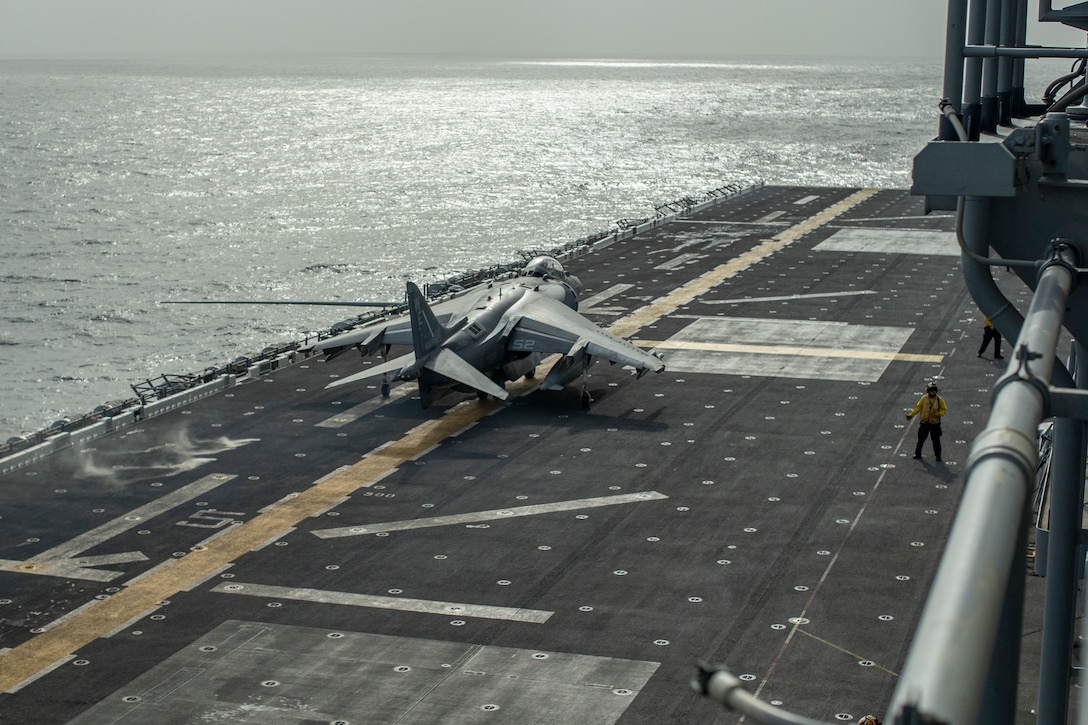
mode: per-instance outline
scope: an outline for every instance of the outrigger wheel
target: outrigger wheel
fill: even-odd
[[[589,356],[587,355],[582,357],[581,396],[581,404],[582,410],[588,412],[593,401],[592,397],[588,391],[587,383],[588,383]]]

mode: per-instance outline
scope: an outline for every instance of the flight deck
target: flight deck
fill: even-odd
[[[627,238],[598,242],[562,263],[585,287],[579,311],[602,327],[664,357],[666,371],[636,379],[630,370],[601,363],[589,369],[590,409],[582,410],[579,390],[537,391],[542,375],[509,383],[507,402],[450,391],[423,410],[412,383],[395,384],[385,398],[376,379],[329,390],[324,386],[382,360],[347,353],[331,361],[300,355],[151,411],[130,411],[68,446],[0,463],[0,721],[49,723],[733,723],[741,719],[691,688],[698,661],[723,662],[765,701],[824,722],[851,722],[887,708],[956,510],[969,443],[987,422],[991,387],[1005,368],[988,353],[978,356],[983,320],[963,285],[952,214],[923,214],[923,200],[903,190],[765,186]],[[948,405],[940,463],[927,442],[921,460],[912,459],[918,424],[904,417],[934,380]],[[1031,578],[1022,647],[1036,651],[1039,587]],[[1036,675],[1025,673],[1018,700],[1024,719],[1034,708]],[[1028,294],[1022,282],[996,279],[1014,301]]]

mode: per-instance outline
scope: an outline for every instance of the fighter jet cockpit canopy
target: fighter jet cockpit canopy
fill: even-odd
[[[580,280],[573,275],[567,273],[559,261],[549,256],[538,256],[529,261],[521,272],[521,276],[532,277],[537,277],[562,283],[572,292],[575,298],[582,292],[582,286]],[[576,303],[570,305],[576,309]]]
[[[555,258],[547,256],[538,256],[529,261],[520,274],[526,276],[543,277],[561,280],[567,276],[563,267]]]

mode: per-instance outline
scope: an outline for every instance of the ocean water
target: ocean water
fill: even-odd
[[[353,314],[325,307],[172,306],[159,303],[171,299],[393,300],[402,298],[405,279],[421,283],[519,257],[522,250],[546,249],[607,228],[617,219],[650,217],[655,206],[733,182],[907,188],[912,158],[935,133],[941,71],[940,61],[792,59],[689,62],[607,61],[538,61],[425,57],[317,57],[289,58],[0,60],[0,370],[4,378],[0,410],[0,440],[134,395],[130,385],[166,373],[188,373],[303,336]]]

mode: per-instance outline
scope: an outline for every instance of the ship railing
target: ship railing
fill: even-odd
[[[751,188],[757,188],[762,186],[761,182],[754,185],[747,185],[739,183],[731,183],[708,191],[699,197],[686,197],[655,207],[656,216],[660,217],[676,215],[687,213],[707,202],[731,197],[743,193]]]

